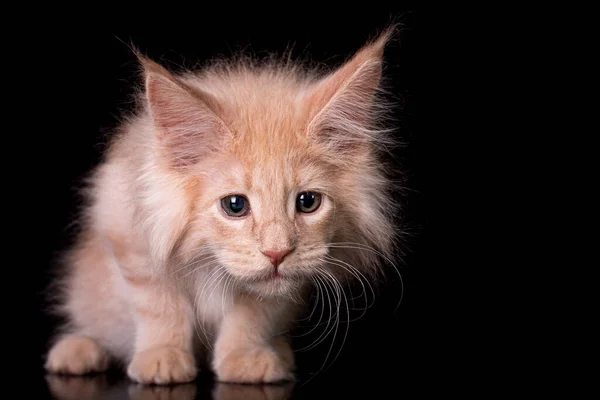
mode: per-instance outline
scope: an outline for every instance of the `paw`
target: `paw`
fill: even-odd
[[[222,357],[216,357],[213,363],[218,380],[222,382],[237,383],[271,383],[295,380],[290,367],[273,349],[267,347],[251,347],[253,348],[239,349],[231,351]]]
[[[197,375],[197,371],[194,358],[189,353],[174,347],[156,347],[140,352],[135,355],[127,370],[128,376],[134,381],[147,384],[162,384],[181,383],[193,381]]]
[[[109,358],[106,352],[92,339],[82,336],[71,335],[65,337],[56,343],[49,352],[45,366],[48,371],[55,373],[60,373],[78,375],[94,372],[101,372],[107,370],[109,365]]]

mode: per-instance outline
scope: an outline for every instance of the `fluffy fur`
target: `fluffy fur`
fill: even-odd
[[[199,71],[176,75],[140,55],[145,81],[137,112],[123,124],[89,183],[89,204],[77,245],[69,252],[60,305],[69,322],[49,352],[46,365],[49,371],[76,374],[105,370],[111,360],[124,362],[130,379],[144,383],[164,384],[194,380],[199,359],[208,359],[219,381],[249,383],[288,380],[294,378],[294,354],[284,334],[302,309],[304,297],[313,285],[336,285],[344,279],[376,280],[380,256],[389,257],[397,234],[391,218],[397,210],[388,193],[390,186],[377,155],[391,140],[382,123],[387,106],[379,97],[383,51],[391,33],[390,29],[366,45],[337,70],[325,75],[290,62],[258,63],[242,60],[216,63]],[[221,209],[221,198],[235,194],[246,196],[252,209],[247,217],[230,218]],[[322,205],[313,213],[296,212],[297,194],[308,190],[322,194]],[[266,254],[273,252],[290,251],[276,269]]]

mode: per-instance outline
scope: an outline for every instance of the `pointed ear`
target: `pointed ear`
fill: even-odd
[[[384,48],[393,33],[392,27],[357,52],[354,57],[337,70],[319,82],[309,98],[309,115],[310,121],[306,133],[332,150],[350,152],[363,144],[379,140],[376,124],[380,115],[381,105],[377,104],[376,95],[381,83],[382,65]]]
[[[195,164],[208,154],[217,151],[228,132],[227,128],[222,120],[217,116],[218,110],[218,104],[212,97],[195,89],[190,88],[158,64],[142,56],[138,55],[144,69],[145,77],[145,93],[147,102],[161,146],[174,167],[185,167]]]

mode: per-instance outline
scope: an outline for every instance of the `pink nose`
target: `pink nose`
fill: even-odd
[[[262,253],[266,256],[270,258],[271,263],[276,267],[282,262],[286,255],[287,255],[293,250],[289,249],[283,249],[285,250],[280,250],[276,251],[272,250],[263,251]]]

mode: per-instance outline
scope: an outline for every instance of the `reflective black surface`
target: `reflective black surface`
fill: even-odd
[[[73,376],[45,375],[40,383],[40,390],[35,397],[39,399],[45,398],[60,400],[168,400],[172,399],[183,400],[200,399],[233,400],[327,399],[338,398],[344,399],[365,398],[393,398],[420,390],[414,381],[404,382],[400,379],[390,380],[388,376],[383,379],[355,379],[333,378],[329,380],[312,381],[308,383],[301,381],[272,385],[249,385],[217,383],[209,376],[200,375],[194,383],[165,386],[148,386],[131,382],[120,373],[112,372],[107,374],[78,377]]]
[[[147,386],[133,383],[121,377],[110,377],[106,375],[100,375],[85,377],[71,377],[51,375],[47,375],[45,379],[47,383],[48,395],[58,400],[115,400],[119,399],[142,400],[176,400],[213,399],[232,400],[236,399],[253,400],[274,400],[290,398],[295,385],[291,383],[284,385],[247,385],[203,383],[199,382],[168,386]]]

